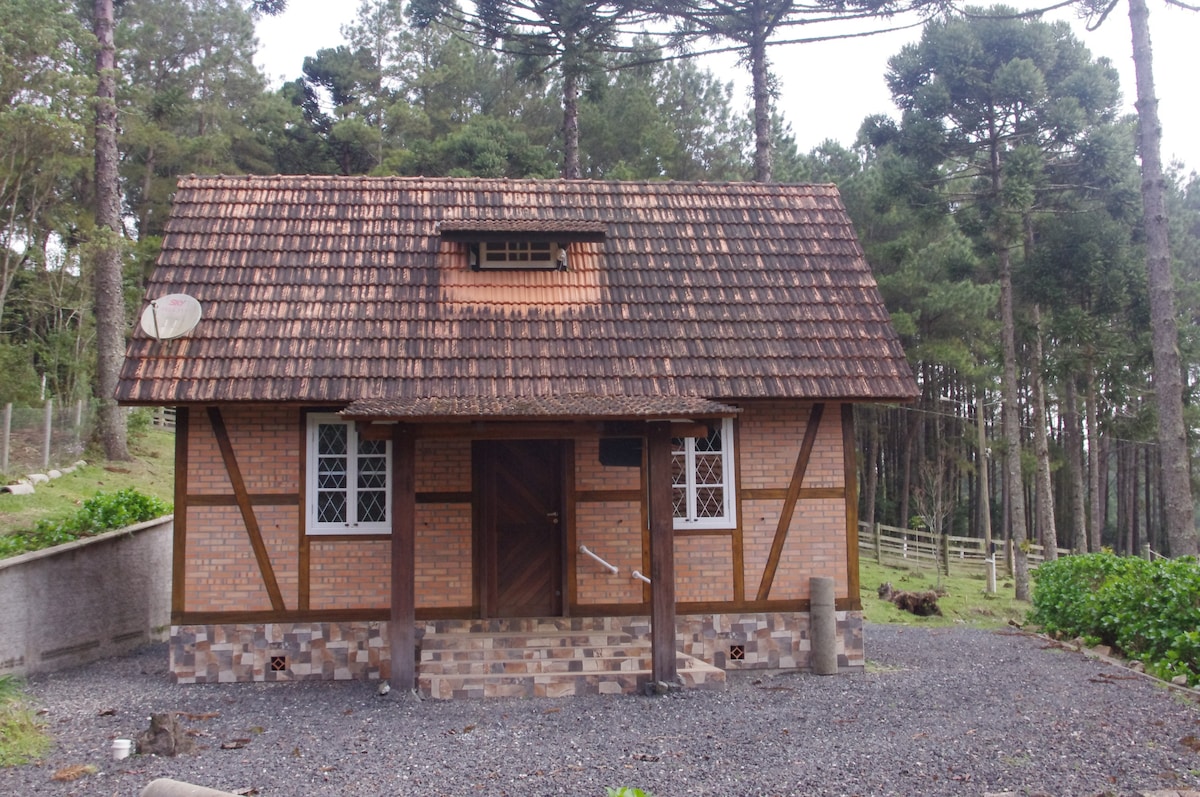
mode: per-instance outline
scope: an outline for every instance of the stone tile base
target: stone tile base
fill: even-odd
[[[388,677],[390,653],[386,622],[342,622],[338,623],[302,623],[172,626],[170,640],[170,670],[177,683],[200,683],[323,680],[376,680]]]
[[[681,651],[726,670],[759,669],[809,669],[811,648],[808,613],[749,613],[743,614],[691,615],[677,617],[677,645]],[[863,671],[865,665],[862,612],[858,611],[840,611],[836,613],[838,666],[841,672]]]
[[[311,680],[386,680],[390,674],[390,652],[386,622],[297,623],[172,626],[170,640],[170,670],[177,683],[202,683]],[[708,615],[682,615],[677,618],[677,651],[724,670],[809,667],[809,619],[807,613],[748,613]],[[478,647],[492,647],[491,635],[527,635],[532,649],[556,632],[583,648],[632,642],[644,646],[649,644],[650,622],[648,617],[623,617],[524,618],[509,620],[449,620],[418,622],[416,630],[418,641],[429,635],[456,633],[479,636]],[[865,664],[862,612],[837,612],[839,668],[843,671],[862,670]],[[604,693],[616,687],[598,683],[573,689]],[[534,694],[571,693],[565,686],[538,689]],[[697,672],[694,687],[716,679]],[[570,656],[582,663],[595,655]]]

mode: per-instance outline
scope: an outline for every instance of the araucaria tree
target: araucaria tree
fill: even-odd
[[[415,0],[411,6],[415,20],[420,24],[428,24],[441,17],[450,16],[460,25],[477,33],[485,44],[499,46],[501,50],[522,60],[530,74],[556,71],[561,80],[563,117],[562,128],[563,159],[562,176],[569,179],[581,178],[579,143],[579,97],[588,80],[601,71],[604,54],[619,48],[621,35],[644,15],[639,0],[477,0],[475,15],[463,14],[453,0]]]
[[[98,78],[96,96],[95,139],[95,236],[93,274],[97,361],[95,395],[99,408],[99,435],[107,458],[111,460],[129,459],[125,418],[114,397],[125,346],[125,306],[123,290],[123,254],[120,219],[121,198],[118,171],[116,77],[113,0],[95,0],[93,21],[95,34],[99,43],[96,64]]]
[[[1070,177],[1090,132],[1115,117],[1118,92],[1112,68],[1092,62],[1088,52],[1064,25],[1021,19],[1012,8],[968,9],[966,15],[928,23],[919,43],[906,47],[889,62],[888,84],[903,115],[899,128],[891,132],[900,151],[916,164],[919,180],[930,193],[926,197],[977,215],[999,284],[1003,358],[1002,385],[1005,468],[1011,536],[1015,547],[1017,597],[1028,599],[1029,583],[1024,544],[1028,538],[1021,462],[1022,428],[1013,277],[1014,255],[1029,257],[1033,216],[1051,209]],[[888,137],[886,131],[876,131],[880,140]]]
[[[682,43],[698,37],[731,42],[750,72],[755,142],[754,155],[754,181],[771,182],[773,178],[772,147],[772,103],[776,94],[775,79],[771,72],[768,50],[770,46],[785,43],[781,32],[800,26],[881,16],[935,5],[931,0],[844,0],[840,2],[800,2],[796,0],[651,0],[651,4],[662,16],[675,20],[678,26],[678,38]]]
[[[1167,538],[1172,556],[1200,554],[1200,539],[1197,535],[1191,487],[1189,450],[1183,414],[1183,377],[1178,345],[1178,328],[1168,229],[1167,186],[1160,154],[1161,130],[1155,93],[1147,0],[1128,0],[1135,74],[1139,150],[1142,180],[1143,218],[1151,318],[1155,397],[1158,417],[1158,437],[1163,487],[1163,499]],[[1094,26],[1098,26],[1119,5],[1119,0],[1085,0],[1083,6],[1093,12]],[[1169,0],[1169,4],[1200,12],[1200,6]]]

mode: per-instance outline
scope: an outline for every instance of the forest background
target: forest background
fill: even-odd
[[[1088,550],[1194,552],[1195,516],[1184,544],[1167,533],[1170,486],[1160,458],[1154,351],[1137,119],[1124,113],[1116,71],[1107,59],[1093,57],[1066,24],[1021,15],[1011,9],[875,2],[802,5],[784,0],[715,0],[660,3],[490,0],[465,8],[435,0],[366,0],[342,33],[345,43],[306,56],[296,77],[273,89],[255,63],[255,24],[283,3],[228,0],[126,0],[115,4],[114,70],[97,69],[96,5],[60,0],[0,0],[0,374],[0,404],[103,402],[96,356],[98,293],[92,276],[105,240],[96,234],[96,87],[115,77],[124,329],[131,329],[141,309],[177,177],[182,174],[374,174],[837,183],[921,386],[921,398],[912,406],[859,408],[861,519],[973,536]],[[914,14],[925,21],[920,38],[892,55],[885,80],[899,113],[868,116],[853,142],[828,141],[804,153],[777,107],[779,85],[796,76],[774,74],[772,42],[821,37],[826,25],[848,19],[909,25]],[[1196,475],[1200,362],[1200,177],[1176,162],[1164,171],[1171,270],[1188,472]],[[727,76],[718,77],[692,54],[731,49],[748,75],[749,108]],[[1076,5],[1098,23],[1114,7]]]

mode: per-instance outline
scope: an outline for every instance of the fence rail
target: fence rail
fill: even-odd
[[[985,549],[985,541],[981,539],[948,535],[936,535],[931,532],[860,522],[858,537],[860,553],[867,555],[880,564],[917,566],[932,569],[940,567],[946,575],[952,571],[978,573],[985,573],[990,552]],[[994,542],[997,568],[1013,572],[1013,546]],[[1031,567],[1045,561],[1045,548],[1037,544],[1029,544],[1027,558]],[[1070,549],[1057,548],[1058,555],[1069,555]]]
[[[0,407],[0,474],[18,473],[46,469],[52,466],[69,464],[79,459],[90,435],[94,414],[90,405],[84,401],[60,403],[48,398],[42,406],[16,406],[10,403]]]
[[[88,401],[61,402],[48,398],[41,406],[17,406],[11,403],[0,406],[0,475],[12,477],[71,464],[80,458],[91,436],[96,415],[95,406]],[[173,431],[176,423],[176,412],[174,407],[161,408],[151,410],[150,422],[153,427]]]

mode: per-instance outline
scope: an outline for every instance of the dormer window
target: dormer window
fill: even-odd
[[[567,247],[554,242],[529,240],[512,240],[482,242],[472,247],[473,265],[480,269],[565,269],[567,264]]]
[[[572,243],[599,243],[605,241],[606,227],[604,223],[578,220],[546,219],[448,219],[439,223],[439,231],[443,240],[467,243],[469,252],[468,261],[474,270],[567,270],[570,265],[570,248]]]

